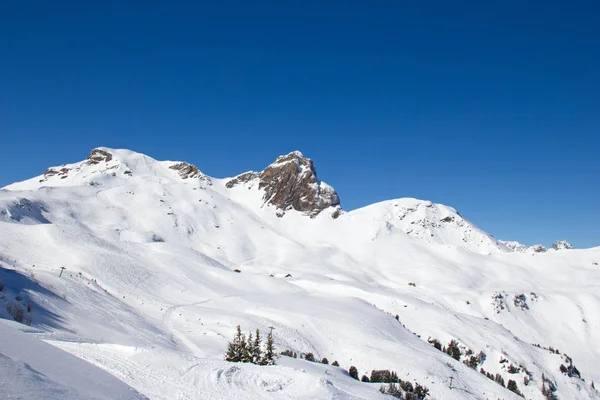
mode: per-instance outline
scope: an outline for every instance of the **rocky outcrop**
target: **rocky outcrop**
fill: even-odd
[[[574,246],[570,243],[566,241],[562,240],[560,240],[551,245],[554,250],[563,250],[574,249]]]
[[[256,179],[260,177],[260,173],[255,172],[251,171],[242,174],[230,180],[226,183],[226,187],[230,189],[238,185],[242,184],[247,183]]]
[[[540,244],[538,244],[530,247],[529,250],[530,250],[536,253],[543,253],[547,252],[547,248],[544,246]]]
[[[87,159],[87,164],[90,165],[95,165],[100,163],[101,162],[107,162],[111,161],[113,157],[112,154],[106,151],[99,148],[94,148],[90,153]]]
[[[285,212],[292,209],[303,213],[309,216],[314,217],[324,210],[330,207],[335,207],[339,208],[340,204],[339,196],[332,187],[319,180],[312,160],[297,151],[279,157],[261,173],[250,172],[237,176],[226,183],[226,187],[231,188],[241,184],[258,181],[258,188],[264,192],[263,201],[276,207],[278,215],[283,216]],[[333,212],[336,216],[340,214]]]
[[[169,168],[178,172],[179,176],[183,179],[191,179],[195,178],[205,182],[208,186],[212,185],[211,179],[202,173],[195,165],[185,162],[181,162],[170,166]]]
[[[198,168],[194,165],[190,164],[186,162],[181,162],[168,167],[171,169],[177,171],[182,179],[194,178],[200,176],[201,174]]]

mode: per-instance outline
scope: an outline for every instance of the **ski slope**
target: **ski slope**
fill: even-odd
[[[515,381],[527,399],[542,399],[542,375],[553,384],[560,399],[600,399],[590,382],[600,382],[600,248],[536,253],[514,251],[470,223],[451,207],[415,199],[395,199],[338,215],[334,206],[311,218],[292,209],[279,218],[276,207],[266,204],[259,184],[253,180],[228,188],[229,179],[210,178],[192,165],[158,160],[131,151],[102,148],[86,161],[50,168],[45,174],[0,190],[0,282],[5,281],[5,297],[27,296],[32,305],[31,322],[43,340],[105,370],[150,399],[385,399],[379,392],[380,383],[361,383],[347,376],[351,364],[368,376],[373,369],[393,369],[401,378],[427,386],[433,399],[516,399],[521,398],[479,373],[479,368]],[[244,331],[274,327],[275,347],[339,361],[341,368],[281,356],[276,367],[228,363],[221,358],[239,323]],[[456,339],[464,355],[458,362],[427,342],[434,338],[446,345]],[[467,350],[485,353],[485,361],[474,370],[463,363]],[[567,354],[581,373],[581,379],[559,372]],[[519,372],[509,373],[508,365],[519,366]]]
[[[72,355],[58,349],[32,336],[37,330],[27,329],[29,334],[25,333],[23,325],[0,319],[0,388],[0,397],[7,399],[37,399],[60,400],[73,399],[108,400],[140,400],[146,398],[110,374]]]

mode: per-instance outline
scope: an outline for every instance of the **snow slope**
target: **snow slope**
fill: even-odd
[[[145,398],[110,374],[72,355],[58,349],[24,332],[23,325],[0,319],[0,388],[0,397],[7,399],[54,399],[58,400],[75,399],[106,400],[132,400]]]
[[[383,398],[376,383],[362,383],[349,378],[345,371],[354,364],[362,376],[374,369],[394,369],[401,378],[427,385],[435,399],[509,399],[520,398],[480,373],[479,368],[515,381],[527,398],[542,399],[543,374],[561,398],[599,398],[589,383],[600,381],[600,293],[600,248],[539,253],[516,253],[477,228],[450,207],[414,199],[396,199],[337,215],[332,207],[311,218],[293,210],[278,218],[275,207],[265,203],[260,187],[251,183],[228,188],[226,179],[209,178],[192,165],[166,161],[161,162],[135,152],[102,148],[87,160],[50,169],[42,176],[11,185],[0,191],[0,267],[7,273],[29,276],[34,284],[7,283],[6,293],[25,293],[32,302],[32,325],[44,332],[41,336],[50,343],[100,367],[152,399],[240,398],[357,399]],[[339,361],[341,368],[281,357],[278,366],[266,367],[227,363],[221,357],[238,323],[246,331],[274,327],[275,347]],[[433,347],[427,340],[435,338],[445,345],[454,338],[463,348],[463,361],[468,350],[485,353],[485,360],[474,370]],[[565,352],[584,378],[566,376],[558,368],[567,362]],[[510,363],[520,372],[509,373]]]

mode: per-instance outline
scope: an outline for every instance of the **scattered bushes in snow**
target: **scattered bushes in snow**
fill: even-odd
[[[328,359],[327,358],[323,358],[321,361],[322,364],[328,365],[329,363]]]
[[[380,387],[380,391],[381,393],[390,395],[399,399],[410,400],[418,400],[425,399],[429,394],[429,389],[418,384],[414,388],[410,382],[402,381],[398,385],[395,383],[389,383]]]
[[[373,370],[371,373],[370,382],[377,383],[398,383],[398,377],[396,372],[388,370]]]
[[[516,294],[513,299],[513,302],[516,307],[520,307],[523,310],[528,310],[529,308],[526,301],[528,300],[524,294]]]
[[[441,351],[442,351],[442,346],[439,340],[434,338],[430,338],[429,340],[428,338],[428,343],[432,344],[435,348]]]
[[[561,364],[560,367],[560,372],[570,377],[574,377],[581,378],[580,372],[579,372],[577,368],[573,365],[572,364],[567,367],[563,364]]]
[[[31,317],[26,314],[26,310],[22,304],[17,302],[12,301],[7,304],[6,310],[9,314],[15,321],[27,325],[31,325]],[[30,306],[28,306],[28,310],[31,310]]]
[[[314,362],[315,360],[314,354],[311,352],[309,352],[305,354],[304,359],[311,362]]]
[[[332,367],[333,366],[339,367],[340,366],[337,360],[336,360],[332,363]]]
[[[452,357],[457,360],[460,360],[461,355],[461,351],[458,345],[458,342],[454,340],[450,340],[452,341],[448,344],[447,350],[446,348],[446,353]]]
[[[363,377],[362,382],[381,383],[387,383],[388,385],[381,386],[380,391],[383,393],[391,395],[398,398],[411,399],[424,399],[429,393],[429,389],[417,383],[414,384],[409,381],[407,381],[400,379],[395,371],[385,370],[372,370],[370,379],[364,375]],[[369,380],[365,380],[366,377]]]
[[[542,393],[547,400],[556,400],[557,398],[554,394],[554,393],[557,389],[556,384],[545,376],[546,375],[542,374],[542,383],[543,381],[542,389]]]
[[[358,380],[359,380],[358,371],[356,367],[355,366],[351,366],[348,371],[350,376],[355,379]]]
[[[368,376],[367,375],[363,375],[361,378],[361,382],[368,383],[370,382],[370,380]]]
[[[521,371],[520,368],[517,367],[512,364],[510,364],[507,370],[509,374],[516,374],[520,372]]]
[[[290,350],[285,350],[280,353],[283,356],[285,356],[293,358],[297,358],[297,353],[294,352]]]
[[[242,334],[240,326],[238,324],[236,333],[232,342],[228,343],[228,347],[224,357],[226,361],[233,362],[251,363],[261,365],[275,365],[275,356],[272,332],[268,333],[267,340],[263,348],[259,329],[256,330],[256,335],[253,339],[251,332],[246,339],[246,335]]]
[[[504,379],[501,375],[497,373],[495,376],[495,382],[504,387],[505,387],[505,383]]]
[[[471,356],[462,362],[471,368],[476,370],[479,363],[479,361],[477,357],[475,356]]]

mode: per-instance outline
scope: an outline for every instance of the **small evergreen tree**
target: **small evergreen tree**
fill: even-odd
[[[478,365],[478,358],[475,356],[470,356],[469,358],[463,361],[464,363],[465,364],[471,368],[475,370]]]
[[[246,345],[243,350],[244,350],[242,354],[242,360],[240,360],[244,363],[248,363],[252,362],[253,344],[253,340],[252,333],[250,333],[246,341],[246,339],[244,335],[244,341]]]
[[[364,375],[361,377],[361,381],[367,383],[371,382],[370,381],[368,376],[366,375]]]
[[[228,347],[227,351],[225,355],[225,360],[231,362],[241,362],[244,350],[245,342],[242,334],[240,325],[238,325],[237,330],[235,334],[232,342],[228,343]]]
[[[432,338],[434,339],[429,339],[428,342],[434,346],[437,349],[441,351],[442,351],[442,346],[438,339]]]
[[[417,383],[416,383],[414,392],[419,399],[425,399],[429,394],[429,390],[428,388]]]
[[[351,366],[349,369],[349,373],[351,377],[357,380],[359,380],[358,371],[356,367],[355,366]]]
[[[500,374],[497,373],[495,376],[495,379],[496,383],[500,384],[501,386],[505,387],[505,382],[503,378]]]
[[[335,360],[332,364],[332,366],[338,367],[340,366],[337,360]]]
[[[518,388],[517,383],[513,380],[509,380],[507,385],[507,389],[520,396],[522,396],[522,395]]]
[[[459,347],[457,342],[455,340],[451,340],[447,348],[447,354],[457,360],[460,360],[461,355],[461,351]]]
[[[400,386],[404,391],[409,392],[413,392],[414,390],[412,383],[408,381],[400,381]]]
[[[329,363],[328,359],[327,358],[323,358],[321,361],[322,364],[328,365]]]
[[[261,364],[264,365],[274,365],[275,363],[274,354],[274,347],[272,331],[270,331],[267,337],[264,353]]]
[[[385,386],[381,386],[380,388],[380,392],[386,394],[390,395],[399,399],[403,398],[402,397],[402,392],[400,388],[395,384],[393,383],[389,383],[387,387]]]
[[[256,330],[256,334],[252,347],[252,363],[256,364],[260,364],[262,357],[261,344],[262,340],[259,329]]]
[[[304,359],[305,357],[305,360],[312,362],[316,361],[315,360],[314,354],[312,352],[308,352],[307,354],[306,352]]]

